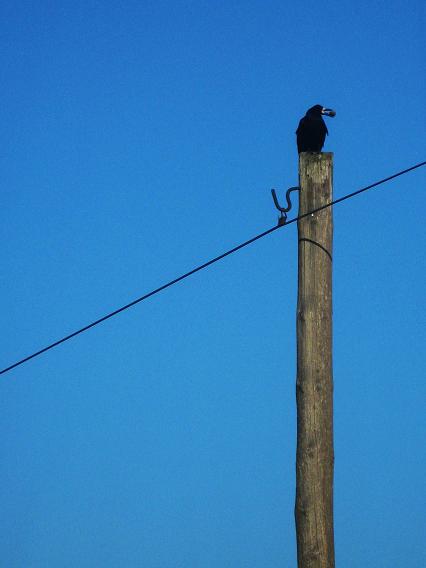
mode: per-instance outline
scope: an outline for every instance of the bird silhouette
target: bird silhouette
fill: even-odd
[[[328,135],[328,129],[322,117],[322,115],[333,117],[336,115],[335,111],[318,104],[308,109],[304,117],[300,121],[296,132],[298,153],[305,152],[321,152],[324,144],[326,135]]]

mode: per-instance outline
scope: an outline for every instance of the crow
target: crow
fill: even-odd
[[[321,152],[328,131],[322,115],[326,115],[332,117],[336,115],[335,111],[329,108],[325,108],[321,105],[315,105],[307,111],[305,116],[300,121],[296,132],[297,140],[298,153],[305,152]]]

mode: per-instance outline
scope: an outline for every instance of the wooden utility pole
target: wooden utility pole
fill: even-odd
[[[334,454],[333,447],[333,391],[332,358],[332,207],[298,220],[298,292],[297,315],[297,380],[296,385],[297,415],[296,497],[295,510],[298,568],[334,568],[333,491]],[[300,192],[299,197],[299,216],[324,205],[332,201],[332,185],[333,153],[301,153],[299,159]]]

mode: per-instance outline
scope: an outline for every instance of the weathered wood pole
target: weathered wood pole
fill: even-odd
[[[334,456],[333,445],[333,385],[332,362],[332,240],[333,236],[332,211],[331,207],[298,220],[298,291],[297,314],[297,379],[296,383],[297,415],[296,496],[295,510],[298,568],[334,568],[333,489]],[[301,153],[299,159],[299,216],[331,202],[332,198],[333,153]]]

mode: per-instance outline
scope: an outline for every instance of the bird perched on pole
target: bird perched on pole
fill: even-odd
[[[305,152],[321,152],[328,130],[326,125],[322,117],[322,115],[333,117],[337,114],[335,111],[317,104],[309,109],[304,117],[300,121],[296,132],[297,140],[298,153]]]

